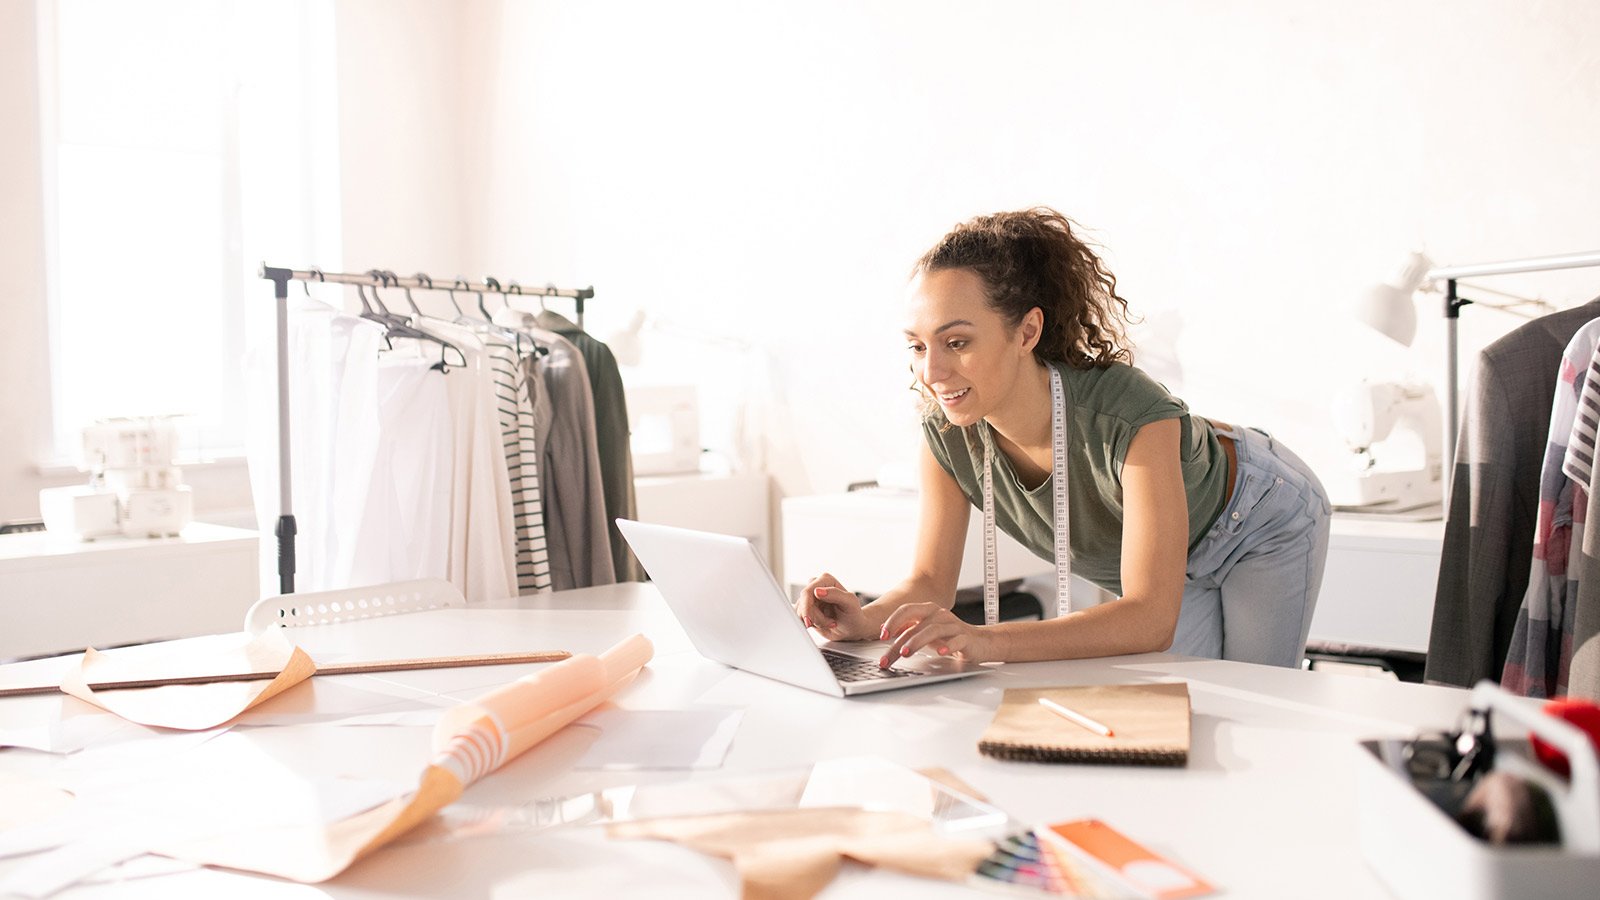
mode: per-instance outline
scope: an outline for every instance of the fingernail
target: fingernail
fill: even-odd
[[[882,656],[878,662],[879,668],[887,668],[889,664],[888,656]]]
[[[803,617],[803,622],[807,628],[813,627],[811,620],[807,617]]]
[[[911,651],[909,644],[901,648],[900,654],[902,657],[910,655]]]
[[[820,598],[825,597],[829,589],[825,587],[817,587],[814,592],[816,596]]]
[[[880,640],[884,640],[888,639],[888,629],[886,623],[882,628],[880,632]]]
[[[949,651],[947,647],[940,647],[937,652],[941,655],[948,655]]]

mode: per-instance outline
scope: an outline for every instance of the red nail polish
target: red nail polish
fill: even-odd
[[[803,617],[803,621],[806,627],[808,628],[812,627],[812,623],[809,617]]]
[[[880,640],[888,640],[888,630],[887,625],[884,625],[880,632]]]
[[[878,662],[879,668],[888,668],[889,663],[887,655],[883,656]]]
[[[828,588],[824,587],[819,587],[815,589],[815,595],[820,598],[826,596]]]
[[[947,647],[942,647],[937,651],[941,655],[948,655],[949,651]]]
[[[902,647],[900,654],[902,657],[911,655],[911,648],[907,645]]]

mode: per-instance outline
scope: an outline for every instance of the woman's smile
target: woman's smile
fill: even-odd
[[[946,408],[952,408],[958,404],[969,395],[971,388],[969,387],[953,392],[942,392],[938,393],[940,403]]]

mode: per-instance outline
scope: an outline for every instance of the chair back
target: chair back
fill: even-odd
[[[440,608],[465,607],[464,598],[454,585],[442,579],[420,579],[329,591],[271,596],[257,601],[246,614],[244,627],[247,632],[259,633],[273,627],[295,627],[335,623]]]

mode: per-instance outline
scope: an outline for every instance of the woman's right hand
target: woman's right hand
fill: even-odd
[[[813,628],[830,640],[849,641],[875,639],[879,637],[863,611],[859,598],[845,588],[832,574],[823,573],[806,584],[795,604],[796,611],[806,625]]]

